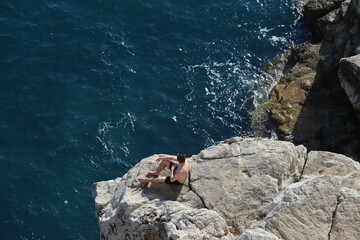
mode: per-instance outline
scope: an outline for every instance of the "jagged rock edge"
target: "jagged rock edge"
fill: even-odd
[[[242,154],[231,156],[227,156],[220,158],[200,158],[199,157],[200,163],[204,161],[222,160],[225,160],[225,162],[227,158],[235,158],[239,157],[244,156],[254,155],[256,153],[242,153]]]

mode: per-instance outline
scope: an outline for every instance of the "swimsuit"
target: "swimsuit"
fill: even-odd
[[[170,181],[170,176],[167,176],[165,180],[165,183],[169,184],[178,185],[182,185],[184,184],[177,181],[177,180],[173,182]],[[169,168],[171,172],[171,168],[174,163],[171,161],[170,162]],[[176,170],[178,166],[177,165],[174,169],[174,172],[176,172]]]

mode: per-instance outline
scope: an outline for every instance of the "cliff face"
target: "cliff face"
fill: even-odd
[[[360,5],[359,0],[299,0],[295,2],[306,20],[313,23],[314,31],[320,41],[315,43],[308,42],[295,46],[284,61],[283,74],[278,83],[271,92],[268,101],[260,107],[263,112],[267,112],[278,133],[279,139],[305,145],[310,150],[325,150],[342,153],[356,159],[360,158],[360,123],[359,119],[360,99],[360,63],[359,59],[360,49],[360,30],[359,26],[360,14]]]
[[[266,139],[253,139],[233,138],[203,150],[190,158],[191,170],[188,180],[184,186],[171,186],[161,183],[144,184],[137,181],[137,177],[144,177],[148,171],[157,168],[155,161],[159,154],[144,159],[121,178],[109,181],[94,183],[92,187],[92,193],[96,203],[96,212],[99,222],[101,239],[307,239],[360,239],[360,164],[345,156],[328,152],[315,151],[308,153],[304,146],[295,146],[291,143]]]
[[[187,183],[183,186],[176,187],[163,184],[145,184],[137,182],[137,178],[146,176],[147,171],[156,169],[155,159],[160,155],[155,155],[144,159],[121,178],[92,184],[92,192],[96,205],[96,215],[99,221],[100,239],[235,239],[239,240],[258,239],[286,240],[293,239],[360,239],[360,164],[344,155],[323,151],[310,151],[323,149],[338,152],[360,159],[360,25],[360,0],[296,0],[295,4],[306,20],[312,22],[319,41],[300,44],[286,54],[284,59],[272,62],[276,69],[268,67],[269,73],[277,71],[282,73],[278,83],[270,93],[269,100],[258,109],[265,113],[269,113],[269,117],[276,126],[279,138],[289,142],[264,139],[253,139],[233,138],[206,149],[189,159],[192,168]],[[305,145],[296,146],[292,143]]]

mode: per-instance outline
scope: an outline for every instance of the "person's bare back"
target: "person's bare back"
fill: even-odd
[[[185,183],[189,172],[190,168],[188,160],[185,160],[185,161],[182,165],[179,163],[176,170],[174,174],[174,177],[178,176],[177,177],[177,181],[183,184]]]

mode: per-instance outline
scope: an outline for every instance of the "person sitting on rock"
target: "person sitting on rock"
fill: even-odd
[[[190,166],[185,154],[186,153],[178,152],[177,157],[171,156],[161,157],[156,159],[155,161],[158,162],[162,161],[161,162],[157,170],[155,171],[149,171],[148,174],[151,175],[155,176],[157,178],[139,178],[138,181],[148,183],[148,182],[159,183],[164,183],[171,184],[180,185],[184,184],[187,178],[188,173],[190,169]],[[159,177],[159,176],[161,172],[167,166],[170,170],[170,176],[164,177]]]

